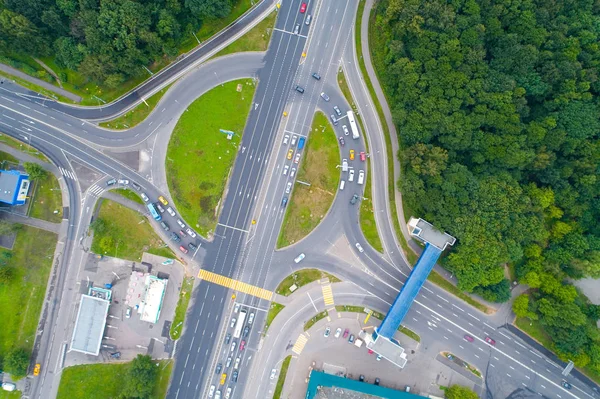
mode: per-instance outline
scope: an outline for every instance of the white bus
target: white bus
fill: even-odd
[[[347,114],[348,120],[351,128],[353,139],[358,139],[359,137],[359,133],[357,125],[354,116],[353,111],[348,111]]]
[[[234,329],[233,337],[237,339],[240,338],[247,314],[247,310],[243,308],[240,312],[239,316]]]

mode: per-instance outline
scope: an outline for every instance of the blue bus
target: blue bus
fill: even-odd
[[[155,220],[159,221],[163,218],[161,216],[158,212],[155,205],[152,203],[151,203],[146,206]]]

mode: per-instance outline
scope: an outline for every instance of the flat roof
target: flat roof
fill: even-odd
[[[419,292],[442,252],[440,249],[427,243],[417,262],[393,303],[378,329],[378,334],[382,335],[389,338],[393,337],[403,320]]]
[[[408,229],[410,234],[420,240],[430,244],[438,248],[442,251],[444,251],[448,245],[453,246],[456,240],[456,239],[452,236],[435,228],[435,227],[423,219],[411,217],[408,223]]]
[[[17,170],[9,170],[11,171],[0,170],[0,201],[11,204],[15,203],[17,195],[20,189],[20,185],[19,182],[21,178],[22,174]],[[27,178],[27,174],[23,174],[24,178]]]
[[[98,356],[104,331],[110,302],[102,298],[86,295],[82,295],[71,343],[70,350]]]
[[[421,396],[385,387],[333,375],[319,371],[313,370],[310,375],[310,379],[308,385],[305,399],[322,399],[326,398],[335,399],[364,399],[368,398],[403,399],[411,399],[424,398]]]
[[[159,279],[157,276],[147,275],[145,281],[146,290],[144,300],[140,306],[141,320],[147,322],[156,323],[159,318],[163,300],[166,289],[167,280]]]
[[[404,368],[407,362],[406,354],[403,347],[394,339],[391,340],[375,333],[375,340],[370,334],[370,338],[366,340],[368,348],[400,368]]]

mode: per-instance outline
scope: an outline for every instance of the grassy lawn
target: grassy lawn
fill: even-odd
[[[58,399],[94,399],[117,398],[125,386],[123,382],[123,376],[127,374],[130,363],[113,363],[111,364],[98,364],[67,367],[63,372],[60,383],[57,396]],[[161,399],[165,397],[169,378],[172,371],[173,363],[171,360],[160,360],[158,365],[159,371],[153,390],[152,398]]]
[[[225,55],[239,52],[256,51],[265,51],[267,50],[271,35],[278,13],[274,10],[270,15],[249,31],[238,39],[217,53],[213,58]]]
[[[171,327],[170,334],[172,339],[175,340],[179,339],[181,335],[183,329],[183,325],[192,293],[194,282],[194,277],[185,277],[180,291],[178,303],[175,311],[175,315]]]
[[[255,90],[254,83],[250,78],[226,83],[211,90],[193,102],[178,122],[171,137],[166,156],[166,173],[169,189],[176,206],[182,217],[202,235],[206,237],[215,228],[218,218],[217,207],[221,200],[228,176],[234,162]],[[220,132],[220,129],[230,130],[236,133],[231,140],[227,140],[227,135]],[[242,92],[237,92],[238,84]]]
[[[0,391],[0,399],[18,399],[22,397],[22,392],[19,391],[9,392],[1,390]]]
[[[147,118],[154,109],[164,94],[168,91],[172,84],[171,84],[153,95],[126,113],[108,122],[102,122],[98,125],[102,127],[118,130],[123,130],[131,128],[137,125]]]
[[[290,355],[283,360],[276,387],[274,392],[273,399],[280,399],[281,395],[284,385],[287,373],[292,356]]]
[[[46,220],[51,222],[60,223],[62,219],[62,192],[58,181],[54,175],[48,172],[45,178],[35,182],[34,192],[30,200],[32,203],[29,215],[31,217]]]
[[[298,288],[299,288],[310,283],[321,279],[327,277],[331,283],[340,282],[341,280],[334,276],[328,273],[321,271],[317,269],[302,269],[286,277],[278,286],[275,291],[276,293],[284,296],[288,296],[293,293],[288,289],[294,284],[296,284]]]
[[[5,152],[0,151],[0,166],[3,170],[4,169],[8,166],[4,163],[8,163],[19,164],[19,160],[13,156]]]
[[[322,112],[316,112],[310,135],[307,141],[298,172],[295,186],[286,210],[284,220],[277,244],[278,249],[292,244],[305,237],[318,225],[329,209],[334,199],[340,176],[340,172],[336,167],[341,163],[337,139],[327,117]],[[297,181],[309,182],[312,186],[300,185]]]
[[[18,150],[33,156],[41,160],[46,162],[50,162],[47,157],[38,151],[34,148],[29,146],[28,144],[24,144],[20,141],[6,135],[0,134],[0,142],[10,147]]]
[[[324,311],[319,313],[305,323],[304,327],[304,331],[306,331],[310,329],[314,324],[328,316],[328,311],[326,310]]]
[[[117,189],[111,190],[111,192],[118,194],[130,200],[140,204],[145,205],[145,203],[139,195],[135,191],[125,188],[121,188]]]
[[[73,102],[72,100],[50,91],[42,87],[25,80],[13,75],[7,73],[3,71],[0,71],[0,76],[7,78],[19,85],[37,93],[39,93],[49,98],[52,98],[58,101],[72,104]]]
[[[274,302],[272,302],[268,313],[267,316],[265,327],[262,334],[266,334],[267,331],[270,325],[276,316],[284,309],[284,305]]]
[[[0,328],[0,357],[4,356],[11,348],[18,346],[31,351],[45,295],[48,277],[50,272],[57,239],[56,234],[23,225],[18,232],[13,250],[0,249],[0,253],[12,252],[12,258],[8,261],[8,265],[14,267],[14,277],[11,283],[5,284],[0,284],[0,317],[2,328]]]
[[[93,253],[135,261],[140,261],[143,252],[146,252],[166,257],[173,258],[176,256],[171,251],[156,234],[146,218],[135,211],[109,200],[104,200],[101,204],[100,211],[97,218],[103,220],[105,227],[105,231],[99,233],[95,231],[91,249]]]

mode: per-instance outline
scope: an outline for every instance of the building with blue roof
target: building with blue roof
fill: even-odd
[[[17,170],[0,170],[0,202],[9,205],[21,205],[25,204],[27,197],[30,185],[29,175]]]

